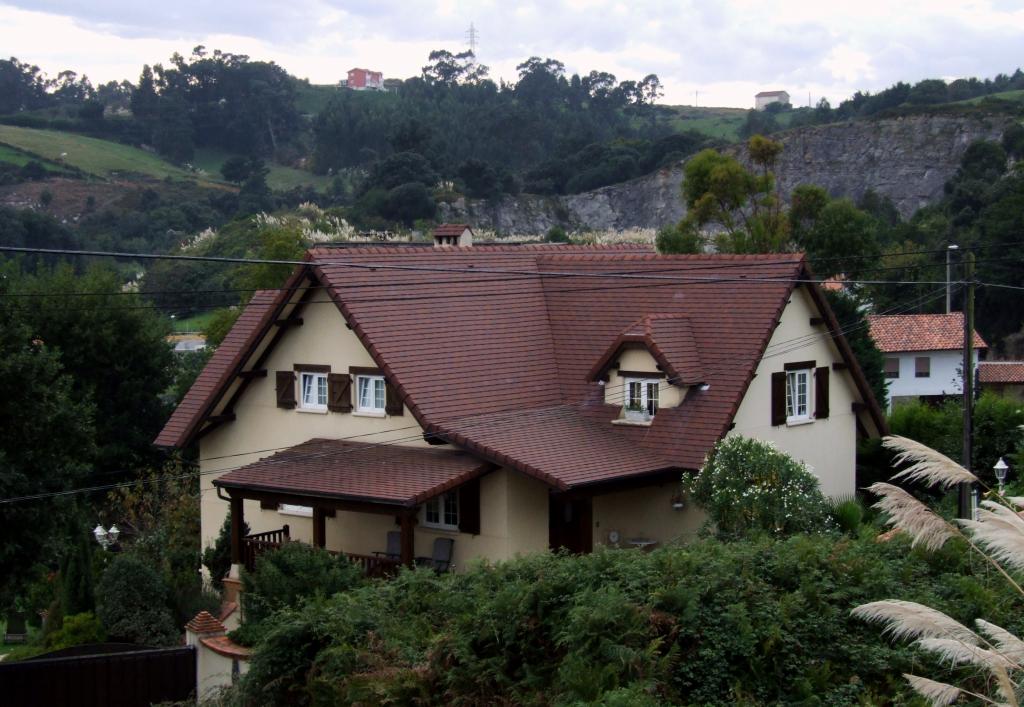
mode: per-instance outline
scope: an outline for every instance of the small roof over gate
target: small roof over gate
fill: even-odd
[[[414,506],[483,473],[493,467],[464,452],[385,444],[372,444],[315,438],[225,474],[212,483],[224,488],[303,496],[404,506]]]

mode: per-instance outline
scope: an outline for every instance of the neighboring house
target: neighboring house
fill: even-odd
[[[778,91],[764,91],[760,92],[755,95],[755,110],[763,110],[769,105],[773,103],[790,104],[790,95],[783,89]]]
[[[473,232],[470,226],[466,224],[456,224],[444,223],[435,228],[432,234],[435,245],[440,246],[460,246],[464,247],[472,245],[473,236]]]
[[[206,341],[205,336],[194,334],[174,334],[167,337],[167,341],[173,345],[175,353],[190,353],[204,350],[206,347]]]
[[[848,496],[855,492],[855,449],[858,436],[876,436],[884,430],[885,420],[845,340],[821,290],[810,282],[802,255],[659,255],[642,246],[527,245],[316,247],[280,290],[257,292],[157,438],[158,446],[182,448],[198,442],[202,482],[202,537],[212,544],[231,507],[234,572],[258,550],[287,536],[345,553],[372,571],[384,562],[408,562],[454,540],[453,566],[463,569],[472,558],[496,560],[559,546],[584,553],[599,543],[626,547],[677,541],[696,532],[705,517],[680,496],[680,477],[699,468],[715,443],[729,433],[765,439],[810,465],[827,495]],[[257,537],[242,537],[243,520]],[[372,555],[390,549],[390,559]]]
[[[382,90],[384,86],[383,73],[360,68],[354,68],[348,71],[346,80],[344,85],[349,89],[354,90]]]
[[[948,314],[877,315],[868,316],[871,336],[885,357],[885,376],[888,382],[889,406],[914,399],[938,402],[948,397],[962,394],[962,373],[964,330],[964,320],[961,311]],[[978,333],[974,331],[975,367],[986,351],[987,345]]]
[[[978,367],[978,379],[982,390],[989,390],[1005,396],[1024,400],[1024,361],[982,361]]]

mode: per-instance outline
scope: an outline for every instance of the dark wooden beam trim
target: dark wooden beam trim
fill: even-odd
[[[247,381],[260,378],[266,378],[268,373],[267,369],[263,368],[239,372],[238,377],[243,380]]]
[[[587,498],[612,493],[668,483],[679,483],[683,472],[677,468],[672,468],[627,478],[595,483],[574,487],[564,492],[558,492],[552,491],[552,494],[565,498]]]
[[[236,420],[236,414],[232,412],[225,412],[225,413],[208,417],[207,420],[209,423],[217,425]]]
[[[393,515],[397,512],[408,510],[411,506],[396,502],[375,502],[324,496],[312,494],[301,494],[237,487],[219,483],[215,481],[215,485],[225,488],[232,498],[242,498],[259,501],[265,501],[283,504],[317,507],[339,511],[349,511]]]
[[[302,317],[290,317],[288,318],[278,319],[273,322],[274,326],[281,327],[302,326],[304,322]]]
[[[832,371],[843,371],[848,369],[848,366],[846,362],[838,361],[840,362],[832,362]]]
[[[368,375],[383,376],[384,374],[382,369],[374,367],[350,366],[348,370],[351,375]]]
[[[293,370],[297,372],[324,373],[330,373],[332,368],[328,365],[314,364],[293,364]]]
[[[664,378],[668,375],[663,371],[646,372],[632,371],[628,371],[618,370],[618,376],[626,378]]]
[[[814,316],[810,318],[809,322],[811,326],[817,326],[825,324],[825,318],[818,316]]]
[[[851,403],[851,411],[855,413],[859,413],[865,411],[866,407],[865,403],[859,401],[855,401]]]
[[[793,362],[784,364],[784,370],[787,371],[807,369],[816,367],[816,362],[812,360],[810,361]]]

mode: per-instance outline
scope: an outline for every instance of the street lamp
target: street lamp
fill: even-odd
[[[93,529],[93,534],[97,542],[106,550],[116,543],[121,532],[114,523],[107,531],[100,523]]]
[[[999,490],[1000,494],[1003,494],[1005,480],[1007,476],[1008,466],[1002,458],[1001,457],[993,467],[996,478],[999,484]]]

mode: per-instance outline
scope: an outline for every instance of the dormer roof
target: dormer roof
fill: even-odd
[[[689,318],[686,314],[648,314],[627,326],[613,341],[588,374],[587,380],[596,380],[604,378],[623,348],[630,345],[640,345],[646,348],[657,363],[659,369],[665,373],[670,384],[685,386],[703,383],[705,378],[698,349]]]

